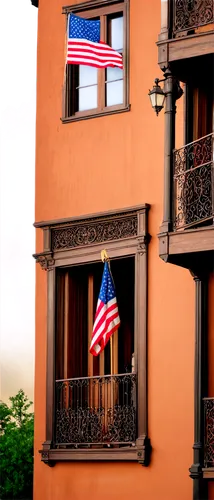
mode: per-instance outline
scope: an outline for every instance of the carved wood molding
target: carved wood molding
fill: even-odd
[[[37,264],[38,263],[39,263],[42,269],[46,271],[48,271],[52,270],[55,264],[55,262],[53,258],[52,253],[42,253],[40,254],[34,254],[33,256],[35,259]]]
[[[150,461],[151,449],[150,439],[146,435],[142,435],[144,436],[139,437],[136,442],[137,450],[137,455],[138,461],[141,465],[148,466]]]
[[[55,464],[55,462],[50,461],[49,456],[49,452],[47,451],[42,450],[40,451],[41,455],[41,459],[44,463],[50,467],[53,467]]]
[[[52,442],[48,441],[43,443],[43,448],[38,452],[40,453],[42,462],[51,467],[53,467],[58,461],[94,461],[92,460],[101,461],[132,461],[137,462],[141,465],[148,466],[150,462],[150,457],[152,449],[151,447],[150,440],[147,435],[141,435],[136,441],[136,446],[121,448],[88,448],[84,449],[82,448],[70,449],[54,448]]]
[[[59,256],[60,252],[67,251],[71,251],[78,248],[82,251],[86,248],[91,248],[96,244],[136,240],[137,252],[142,254],[146,252],[147,246],[150,238],[147,232],[147,213],[150,206],[146,204],[139,207],[133,207],[118,211],[94,215],[89,215],[82,218],[75,218],[35,223],[34,227],[43,229],[44,233],[44,246],[43,251],[34,255],[36,262],[39,263],[44,270],[49,270],[55,267],[56,260],[55,253]],[[140,213],[143,218],[144,222],[140,219]]]
[[[80,224],[76,224],[66,227],[52,230],[51,241],[52,239],[52,250],[66,249],[78,246],[83,246],[130,237],[137,235],[137,214],[115,218],[105,221],[93,221]]]
[[[140,253],[138,254],[143,255],[147,250],[147,245],[149,244],[151,237],[148,233],[147,234],[138,238],[137,253]]]
[[[102,7],[108,6],[112,4],[119,4],[117,3],[126,4],[128,0],[88,0],[77,4],[67,5],[62,7],[62,14],[69,14],[70,12],[74,13],[76,12],[80,12],[86,10],[96,9]]]
[[[149,439],[144,435],[139,445],[128,448],[107,448],[103,449],[101,448],[93,449],[87,448],[89,449],[65,449],[49,448],[49,450],[46,449],[46,443],[43,444],[43,449],[38,451],[40,452],[42,462],[52,468],[57,462],[64,461],[96,461],[115,461],[113,462],[120,461],[137,462],[141,465],[145,466],[149,465],[149,461],[151,446],[150,448]]]

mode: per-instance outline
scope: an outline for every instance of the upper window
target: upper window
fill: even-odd
[[[123,69],[117,67],[97,68],[92,65],[74,64],[66,64],[64,91],[65,95],[64,104],[64,116],[63,121],[70,121],[70,119],[78,119],[108,113],[123,111],[128,109],[128,76],[127,53],[127,36],[128,30],[127,7],[128,3],[127,0],[113,2],[109,0],[102,6],[103,2],[99,2],[99,7],[95,8],[88,7],[88,10],[82,10],[80,5],[64,8],[67,15],[67,25],[69,22],[69,15],[72,13],[84,19],[89,20],[99,21],[100,41],[107,44],[120,54],[122,55]]]

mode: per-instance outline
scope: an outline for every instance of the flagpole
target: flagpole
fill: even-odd
[[[65,55],[64,60],[65,61],[64,65],[63,84],[63,91],[62,105],[63,109],[62,110],[62,116],[63,118],[67,116],[68,112],[67,105],[67,99],[66,95],[67,79],[68,78],[67,71],[67,46],[69,34],[69,18],[70,14],[66,14],[66,31],[65,44],[64,51]]]
[[[108,395],[107,398],[109,401],[109,395],[110,397],[110,406],[113,410],[115,404],[116,404],[118,393],[115,380],[113,379],[113,375],[116,375],[118,372],[118,330],[116,330],[112,336],[111,334],[110,341],[110,385],[109,389],[110,389],[110,395],[108,389],[107,391]],[[107,253],[105,249],[101,251],[101,259],[103,263],[107,262],[108,263],[109,271],[111,275],[113,283],[115,283],[114,282],[110,267],[110,260]],[[104,352],[100,353],[100,357],[101,357],[103,353],[103,357],[102,361],[100,358],[100,363],[101,367],[104,362]]]
[[[99,358],[100,371],[100,375],[104,375],[105,359],[105,354],[103,350],[100,354]],[[105,249],[101,251],[101,259],[103,263],[104,263],[109,260],[106,250]]]
[[[110,374],[113,375],[114,369],[114,363],[113,348],[113,338],[111,334],[110,341]]]
[[[116,330],[112,336],[111,334],[110,341],[110,372],[111,376],[119,371],[118,370],[118,330]],[[107,262],[110,263],[110,260],[107,253],[105,249],[101,251],[101,259],[103,263]],[[112,277],[112,275],[111,270],[109,264],[109,270]],[[113,281],[113,276],[112,279]],[[113,337],[114,334],[114,339]]]
[[[114,389],[113,375],[114,367],[113,350],[113,338],[111,334],[110,341],[110,371],[111,375],[110,390],[110,405],[113,410],[114,404],[114,399],[113,395]]]
[[[113,410],[114,403],[114,399],[113,395],[114,389],[114,384],[112,378],[114,371],[114,361],[113,342],[113,338],[111,334],[110,341],[110,377],[111,375],[110,384],[110,406]],[[109,258],[107,253],[105,249],[101,251],[101,259],[103,263],[108,262],[109,264]],[[107,391],[108,393],[109,395],[109,391]],[[110,271],[110,266],[109,269]]]

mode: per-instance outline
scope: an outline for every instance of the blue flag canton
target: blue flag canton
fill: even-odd
[[[114,285],[111,274],[109,268],[109,266],[107,262],[105,262],[104,267],[100,292],[99,295],[99,299],[105,304],[111,300],[116,296]]]
[[[95,21],[89,20],[70,14],[69,19],[69,25],[68,36],[69,38],[84,39],[97,43],[101,42],[100,41],[100,22],[99,20]]]

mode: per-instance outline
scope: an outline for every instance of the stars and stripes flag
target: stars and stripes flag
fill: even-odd
[[[123,67],[122,55],[111,47],[105,43],[100,41],[100,20],[88,20],[69,13],[68,22],[67,56],[67,64],[78,64],[92,66],[99,68],[114,67],[118,67],[122,69]]]
[[[105,347],[110,338],[111,335],[117,330],[120,325],[120,319],[118,309],[115,289],[113,280],[110,269],[110,264],[105,261],[100,291],[97,306],[94,323],[92,335],[92,339],[90,349],[90,353],[96,356],[100,354]]]

